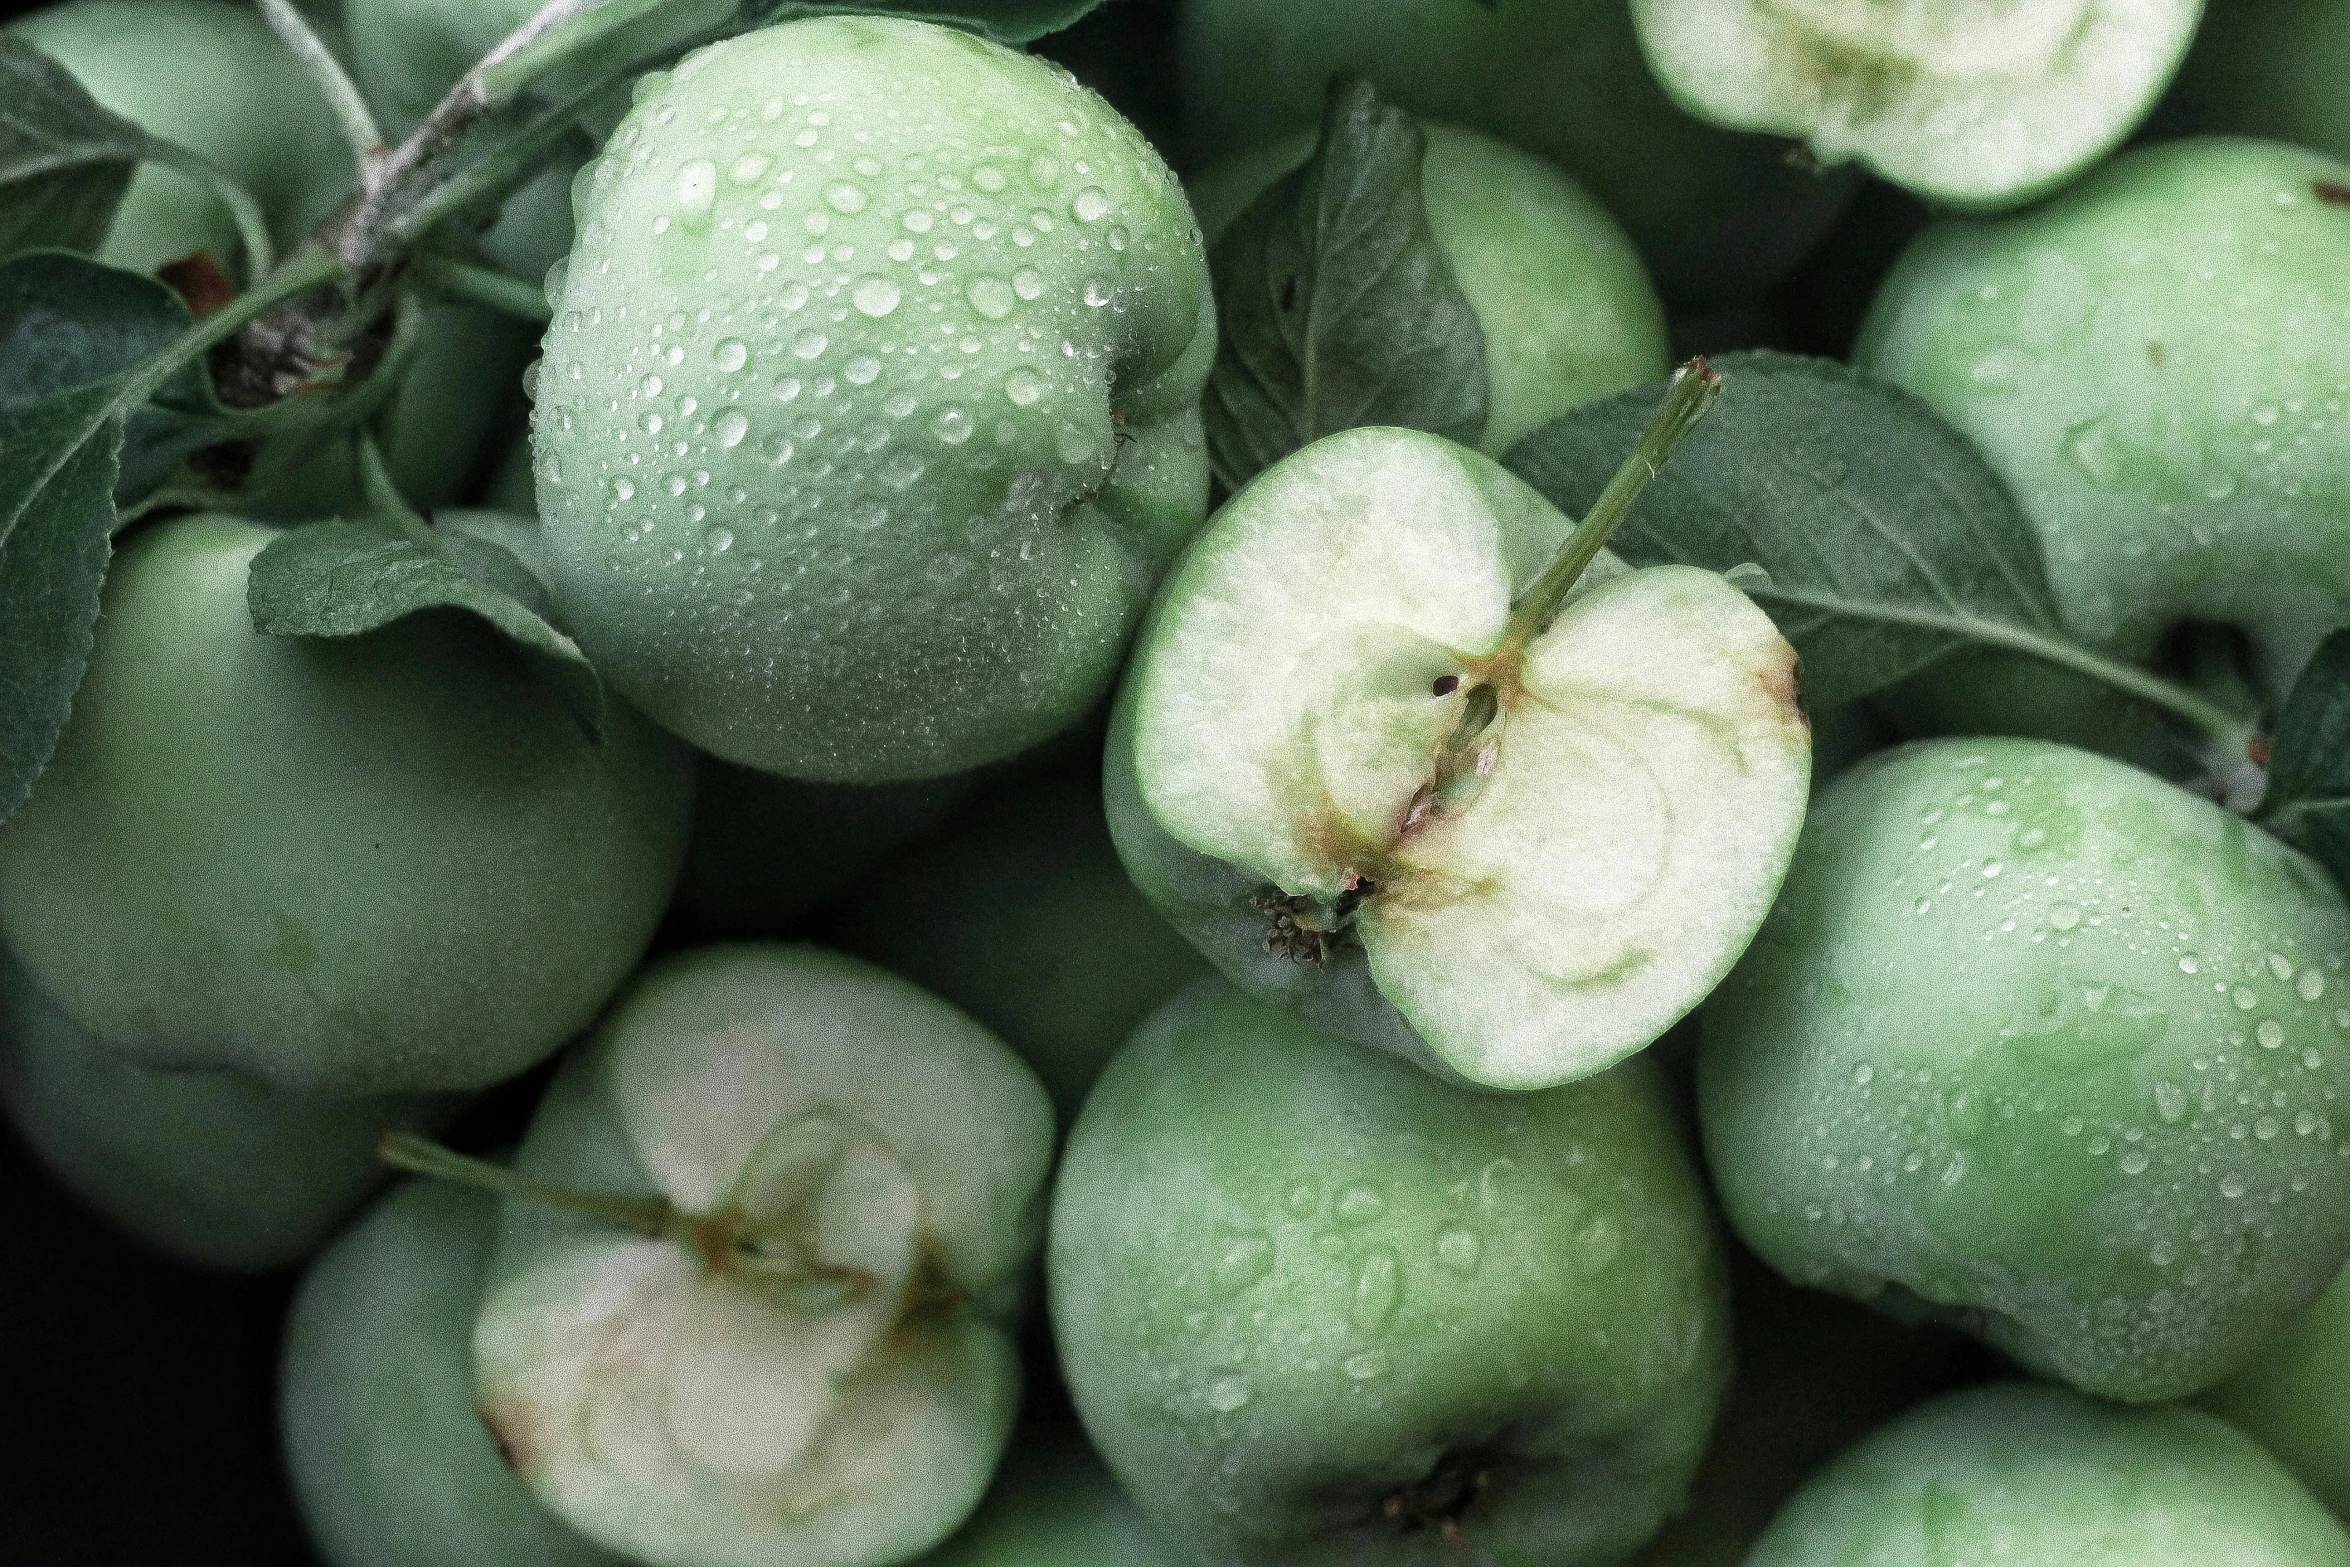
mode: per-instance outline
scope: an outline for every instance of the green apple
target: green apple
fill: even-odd
[[[597,666],[654,719],[729,761],[811,781],[872,783],[940,776],[1006,757],[1071,725],[1106,691],[1159,573],[1204,516],[1208,474],[1196,403],[1214,354],[1213,308],[1196,228],[1171,173],[1135,131],[1057,68],[950,28],[872,17],[795,21],[717,43],[641,84],[637,104],[576,188],[580,237],[557,289],[532,433],[557,601]]]
[[[248,566],[274,535],[248,522],[200,515],[145,527],[127,538],[107,578],[95,648],[52,762],[0,834],[0,935],[65,1015],[129,1061],[177,1069],[230,1069],[289,1092],[325,1096],[480,1088],[524,1070],[585,1026],[638,960],[668,898],[684,848],[692,775],[683,749],[616,703],[605,742],[593,744],[547,682],[479,621],[450,610],[419,614],[361,638],[316,640],[259,635],[246,605]]]
[[[2279,697],[2323,635],[2350,620],[2350,463],[2342,459],[2350,298],[2328,281],[2350,268],[2350,207],[2332,194],[2350,188],[2350,167],[2283,145],[2215,139],[2157,145],[2124,156],[2048,205],[2003,220],[1939,222],[1910,248],[1881,289],[1855,356],[1860,365],[1922,396],[1983,450],[2038,529],[2052,585],[2068,628],[2090,644],[2140,660],[2181,620],[2224,622],[2248,633],[2267,694]]]
[[[2267,1343],[2244,1369],[2204,1395],[2200,1402],[2256,1438],[2338,1515],[2350,1516],[2350,1392],[2345,1391],[2345,1375],[2350,1372],[2350,1274],[2338,1275],[2313,1307],[2286,1332]]]
[[[1462,1091],[1398,1061],[1364,1054],[1211,978],[1165,1005],[1108,1068],[1072,1132],[1055,1189],[1047,1262],[1052,1321],[1069,1387],[1096,1446],[1143,1511],[1195,1562],[1371,1566],[1476,1561],[1498,1567],[1570,1567],[1619,1561],[1682,1505],[1729,1369],[1723,1261],[1693,1161],[1662,1082],[1644,1061],[1547,1092],[1505,1097]]]
[[[486,1194],[439,1182],[412,1179],[389,1193],[309,1268],[287,1318],[279,1378],[279,1416],[287,1472],[313,1542],[329,1567],[619,1567],[623,1560],[586,1540],[545,1510],[504,1462],[476,1411],[470,1339],[499,1208]]]
[[[2350,1254],[2350,1125],[2339,1097],[2350,1076],[2350,909],[2316,864],[2222,809],[2122,764],[2048,743],[2007,739],[1927,742],[1885,753],[1848,773],[1815,806],[1781,899],[1744,959],[1704,1008],[1698,1091],[1708,1159],[1729,1218],[1760,1255],[1789,1279],[1966,1326],[2030,1367],[2103,1397],[2133,1402],[2184,1397],[2227,1376],[2311,1303]]]
[[[100,104],[151,133],[194,151],[252,192],[281,246],[307,233],[355,183],[355,167],[328,105],[312,80],[254,9],[228,0],[66,0],[10,22],[10,30],[62,64]],[[204,184],[182,170],[149,163],[137,170],[97,259],[140,273],[203,250],[225,264],[240,253],[237,231],[228,210]]]
[[[163,1252],[199,1265],[262,1272],[294,1261],[314,1250],[386,1175],[374,1151],[384,1125],[431,1126],[449,1117],[458,1105],[446,1097],[394,1096],[318,1101],[293,1098],[231,1071],[160,1071],[124,1060],[50,1003],[12,957],[0,951],[0,1096],[22,1136],[56,1178],[129,1233]]]
[[[1788,274],[1832,221],[1854,181],[1796,166],[1777,140],[1720,132],[1684,115],[1661,91],[1642,59],[1627,0],[1238,0],[1185,0],[1180,41],[1185,107],[1195,158],[1210,163],[1316,124],[1331,76],[1360,75],[1413,113],[1495,135],[1548,159],[1589,188],[1629,230],[1668,300],[1704,307],[1759,296]]]
[[[538,1499],[583,1534],[652,1567],[742,1567],[776,1562],[885,1567],[937,1544],[972,1512],[997,1465],[1021,1398],[1013,1325],[1040,1237],[1054,1140],[1051,1104],[1035,1078],[996,1037],[942,1001],[857,960],[804,948],[741,946],[686,951],[651,966],[554,1080],[513,1165],[521,1195],[506,1202],[472,1342],[482,1416]]]
[[[1164,586],[1119,695],[1105,767],[1106,808],[1121,857],[1142,892],[1237,985],[1296,1008],[1337,1035],[1398,1052],[1442,1074],[1497,1088],[1542,1088],[1603,1069],[1656,1039],[1727,973],[1770,905],[1801,827],[1809,768],[1809,729],[1796,699],[1794,654],[1766,616],[1718,574],[1674,565],[1632,572],[1597,547],[1625,495],[1619,487],[1581,530],[1490,459],[1429,434],[1371,427],[1328,436],[1267,470],[1222,509]],[[1631,477],[1643,482],[1663,456],[1644,445]]]
[[[2183,66],[2162,118],[2190,131],[2253,135],[2302,145],[2350,161],[2350,100],[2339,87],[2346,64],[2350,64],[2350,10],[2331,0],[2208,0],[2207,17]]]
[[[1150,1011],[1208,969],[1200,955],[1159,917],[1127,877],[1110,842],[1098,787],[1087,780],[1054,779],[1011,786],[972,807],[944,838],[912,851],[862,885],[827,927],[827,939],[904,975],[966,1010],[1016,1049],[1042,1077],[1064,1118],[1074,1115],[1099,1072]]]
[[[1022,1428],[987,1497],[968,1523],[940,1548],[918,1559],[918,1567],[1193,1567],[1155,1533],[1081,1438],[1070,1434]]]
[[[1553,165],[1491,136],[1442,124],[1426,124],[1422,192],[1427,222],[1483,332],[1490,410],[1478,447],[1497,458],[1521,436],[1580,405],[1661,377],[1670,366],[1663,308],[1627,235],[1598,201]],[[1306,133],[1273,141],[1228,159],[1189,183],[1191,201],[1211,247],[1245,208],[1313,153],[1314,135]]]
[[[1880,0],[1631,0],[1642,51],[1665,89],[1693,116],[1726,128],[1798,136],[1827,165],[1853,161],[1941,205],[1976,210],[2018,205],[2061,185],[2117,147],[2148,113],[2177,70],[2202,14],[2203,0],[1944,0],[1894,4]]]
[[[968,798],[977,781],[965,776],[874,786],[813,784],[790,780],[705,757],[700,760],[694,827],[673,911],[697,939],[762,939],[797,934],[819,907],[839,897],[892,854],[938,830]]]
[[[1962,1336],[1929,1327],[1907,1327],[1838,1298],[1788,1285],[1741,1248],[1734,1249],[1731,1274],[1736,1372],[1685,1510],[1632,1559],[1629,1567],[1739,1567],[1776,1512],[1816,1467],[1910,1405],[1981,1377],[1996,1358]]]
[[[2114,1409],[2063,1390],[2025,1384],[2001,1384],[1941,1398],[1882,1429],[1818,1473],[1777,1518],[1747,1561],[1749,1567],[1942,1567],[1991,1562],[2013,1567],[2335,1567],[2350,1562],[2350,1536],[2280,1466],[2240,1432],[2191,1408]]]

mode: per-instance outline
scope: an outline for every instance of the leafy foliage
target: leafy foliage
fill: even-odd
[[[0,32],[0,258],[36,247],[94,251],[105,237],[121,199],[151,139],[136,126],[104,110],[68,72],[32,44]]]
[[[1422,183],[1425,140],[1416,120],[1382,101],[1368,83],[1334,83],[1314,156],[1260,197],[1214,246],[1210,258],[1220,310],[1221,341],[1203,410],[1211,458],[1223,482],[1236,489],[1265,467],[1325,434],[1364,425],[1405,425],[1473,444],[1488,420],[1489,391],[1483,332],[1427,220]]]
[[[1614,549],[1636,564],[1684,563],[1727,572],[1751,564],[1739,583],[1769,612],[1801,656],[1806,701],[1822,712],[1870,694],[1966,645],[1993,645],[2024,652],[2070,649],[2048,584],[2036,534],[1983,458],[1920,400],[1832,361],[1758,351],[1715,360],[1725,387],[1715,411],[1686,441],[1615,536]],[[1525,438],[1506,457],[1509,466],[1571,516],[1588,508],[1652,414],[1661,390],[1651,385],[1576,411]]]
[[[189,331],[190,319],[182,302],[164,285],[61,252],[34,251],[0,264],[0,817],[15,810],[50,757],[87,660],[117,513],[114,500],[127,418],[153,388],[141,373]]]
[[[602,738],[606,707],[601,681],[576,643],[547,620],[545,596],[520,558],[488,538],[445,532],[400,520],[369,517],[314,522],[289,531],[266,547],[253,562],[247,596],[257,630],[277,636],[343,637],[363,634],[425,609],[456,608],[478,616],[504,635],[555,685],[566,704],[592,736]]]
[[[2350,891],[2350,630],[2336,632],[2319,647],[2290,692],[2275,732],[2268,793],[2259,815],[2267,825],[2323,862],[2346,891]]]

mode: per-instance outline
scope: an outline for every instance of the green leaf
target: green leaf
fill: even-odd
[[[0,819],[20,804],[54,749],[88,656],[117,513],[114,500],[126,413],[145,400],[140,373],[188,332],[189,314],[164,285],[63,252],[36,250],[0,264]]]
[[[293,529],[270,543],[252,562],[247,599],[257,630],[273,636],[344,637],[364,634],[421,611],[449,607],[476,615],[506,637],[548,679],[591,737],[602,739],[607,704],[600,678],[575,642],[551,624],[542,609],[546,599],[526,565],[510,550],[482,534],[447,534],[389,519],[363,518],[319,521]]]
[[[2276,727],[2267,794],[2259,815],[2266,825],[2322,862],[2346,891],[2350,891],[2350,630],[2336,632],[2320,645],[2291,690]]]
[[[1724,388],[1713,413],[1688,438],[1616,534],[1612,546],[1633,564],[1684,563],[1724,571],[1750,564],[1761,569],[1738,584],[1773,617],[1801,657],[1806,701],[1824,712],[1876,691],[1964,646],[1988,644],[2069,664],[2103,663],[2062,631],[2035,533],[1979,453],[1920,400],[1832,361],[1758,351],[1716,360]],[[1572,516],[1589,507],[1653,414],[1663,382],[1576,411],[1526,437],[1507,455],[1506,464]]]
[[[751,26],[809,16],[848,13],[885,15],[959,26],[1008,45],[1025,44],[1070,26],[1100,5],[1103,0],[832,0],[752,0],[745,8]]]
[[[1382,101],[1368,83],[1341,80],[1332,86],[1315,155],[1259,198],[1218,241],[1209,257],[1220,310],[1220,342],[1203,409],[1210,455],[1219,477],[1234,489],[1280,458],[1329,433],[1364,425],[1403,425],[1475,444],[1486,425],[1490,397],[1483,331],[1427,221],[1422,186],[1424,135],[1412,117]]]
[[[103,242],[124,192],[151,140],[139,127],[104,110],[65,69],[34,46],[10,34],[0,33],[0,257],[44,246],[91,252]]]

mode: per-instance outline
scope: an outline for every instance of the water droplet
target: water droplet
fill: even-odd
[[[1377,1379],[1387,1372],[1390,1358],[1383,1349],[1374,1348],[1362,1351],[1347,1357],[1341,1364],[1346,1377],[1359,1382]]]
[[[851,360],[843,369],[843,378],[853,385],[861,386],[871,384],[880,374],[880,361],[869,354]]]
[[[1033,268],[1024,268],[1014,274],[1012,281],[1013,290],[1022,301],[1033,301],[1040,297],[1044,289],[1044,281],[1041,274]]]
[[[1368,1223],[1381,1217],[1386,1209],[1385,1199],[1377,1190],[1363,1184],[1350,1184],[1340,1191],[1336,1204],[1336,1214],[1342,1224],[1353,1226]]]
[[[2120,1169],[2127,1175],[2141,1175],[2148,1167],[2149,1157],[2142,1149],[2132,1148],[2125,1151],[2117,1162]]]
[[[2279,981],[2292,981],[2295,972],[2294,965],[2282,954],[2272,953],[2267,956],[2268,967]]]
[[[973,185],[983,192],[993,194],[1004,190],[1007,180],[1001,170],[990,164],[980,164],[973,169],[971,177]]]
[[[1605,1215],[1595,1215],[1582,1226],[1575,1236],[1576,1251],[1575,1262],[1580,1271],[1591,1274],[1604,1271],[1614,1263],[1622,1250],[1622,1235],[1615,1223]]]
[[[2026,828],[2020,832],[2016,840],[2019,847],[2025,850],[2035,850],[2045,845],[2048,835],[2044,829],[2035,826]]]
[[[828,184],[823,191],[823,199],[834,211],[843,215],[854,215],[864,210],[868,204],[869,198],[864,188],[843,179]]]
[[[940,411],[932,421],[933,430],[940,440],[949,445],[959,445],[968,440],[973,431],[973,422],[968,412],[961,408],[951,406]]]
[[[1017,406],[1030,406],[1039,401],[1043,392],[1042,379],[1032,370],[1023,368],[1010,373],[1004,384],[1004,393]]]
[[[2222,1178],[2218,1184],[2221,1195],[2230,1200],[2239,1199],[2245,1195],[2247,1184],[2241,1175],[2232,1172]]]
[[[2060,902],[2051,906],[2048,916],[2050,926],[2059,931],[2071,931],[2079,925],[2083,913],[2077,905],[2067,902]]]
[[[1112,211],[1112,203],[1107,194],[1098,187],[1087,187],[1079,192],[1071,204],[1070,211],[1078,221],[1088,223],[1100,220]]]
[[[1084,286],[1082,297],[1087,306],[1097,308],[1105,306],[1114,298],[1113,286],[1107,279],[1097,276],[1088,278]]]
[[[2231,999],[2237,1010],[2250,1011],[2258,1006],[2258,995],[2248,987],[2238,986],[2231,991]]]
[[[1267,1274],[1274,1263],[1275,1249],[1270,1239],[1254,1232],[1234,1231],[1224,1235],[1222,1253],[1214,1267],[1214,1286],[1220,1294],[1229,1295],[1237,1293]]]
[[[968,287],[966,295],[973,308],[983,317],[990,320],[999,320],[1010,314],[1017,302],[1011,286],[994,276],[983,275],[974,279]]]
[[[2149,1248],[2148,1255],[2149,1260],[2155,1267],[2169,1267],[2175,1260],[2175,1248],[2168,1241],[2157,1241]]]
[[[1028,167],[1028,175],[1031,182],[1039,188],[1048,190],[1057,186],[1060,176],[1060,164],[1050,156],[1038,155],[1032,159]]]
[[[2261,1020],[2255,1030],[2255,1036],[2262,1049],[2276,1049],[2282,1046],[2285,1040],[2285,1031],[2280,1021],[2273,1018]]]
[[[704,542],[713,553],[724,553],[731,549],[735,541],[735,536],[730,528],[722,524],[714,524],[705,531]]]
[[[899,451],[883,464],[879,474],[882,481],[899,490],[907,489],[921,478],[927,466],[922,458],[909,451]]]
[[[2095,418],[2075,427],[2066,435],[2065,450],[2076,466],[2095,483],[2102,487],[2110,487],[2120,475],[2120,455],[2103,418]]]
[[[1435,1250],[1440,1265],[1452,1272],[1464,1275],[1475,1273],[1481,1258],[1481,1242],[1474,1232],[1459,1226],[1446,1226],[1435,1237]]]
[[[765,154],[753,152],[744,154],[736,159],[729,169],[729,178],[736,184],[754,184],[767,172],[771,165],[772,159]]]
[[[794,355],[805,360],[812,360],[822,356],[828,346],[828,338],[821,332],[811,329],[799,334],[794,343]]]
[[[1393,1252],[1381,1247],[1370,1252],[1362,1258],[1355,1275],[1350,1320],[1359,1331],[1372,1332],[1386,1326],[1395,1314],[1400,1297],[1399,1262]]]
[[[728,338],[718,343],[714,350],[714,361],[722,372],[731,374],[740,371],[747,364],[749,355],[747,345],[739,339]]]
[[[673,191],[680,213],[689,217],[708,213],[713,205],[719,176],[715,163],[707,159],[694,159],[681,166],[675,179]]]
[[[2324,993],[2326,982],[2322,971],[2314,966],[2302,971],[2295,983],[2296,992],[2304,1002],[2316,1002]]]
[[[2181,957],[2178,961],[2179,970],[2184,974],[2193,975],[2199,971],[2199,964],[2192,955]]]
[[[1985,879],[1995,879],[2003,873],[2004,867],[2002,862],[1995,860],[1987,862],[1983,867],[1980,874]]]
[[[1867,1062],[1861,1062],[1854,1067],[1852,1074],[1853,1081],[1858,1085],[1865,1086],[1871,1083],[1875,1075],[1873,1065]]]
[[[2278,1136],[2281,1128],[2275,1116],[2264,1114],[2256,1119],[2253,1128],[2253,1136],[2260,1141],[2272,1141]]]
[[[887,316],[897,308],[901,298],[900,286],[888,278],[876,275],[860,280],[852,294],[852,303],[861,314],[875,318]]]
[[[614,478],[611,485],[612,494],[619,502],[626,502],[633,499],[637,490],[633,482],[625,476]]]
[[[1252,1395],[1247,1383],[1239,1376],[1227,1374],[1216,1378],[1209,1386],[1205,1398],[1208,1407],[1219,1413],[1230,1413],[1238,1410],[1249,1402]]]
[[[2153,1086],[2153,1095],[2159,1117],[2166,1123],[2175,1123],[2183,1117],[2188,1107],[2188,1097],[2185,1091],[2167,1080],[2158,1080]]]
[[[720,415],[714,426],[715,433],[722,448],[730,449],[740,444],[748,433],[749,422],[746,416],[738,410],[729,409]]]

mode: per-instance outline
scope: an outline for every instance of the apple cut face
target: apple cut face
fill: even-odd
[[[2202,0],[1633,0],[1642,51],[1665,88],[1690,112],[1719,126],[1799,136],[1828,164],[1854,160],[1938,203],[1977,210],[2018,204],[2054,187],[2127,138],[2177,71],[2202,13]]]
[[[658,969],[551,1091],[514,1166],[541,1181],[665,1202],[680,1226],[657,1239],[510,1199],[473,1343],[483,1414],[515,1468],[572,1527],[641,1562],[697,1567],[881,1564],[905,1560],[947,1536],[977,1503],[1000,1456],[1020,1399],[1020,1366],[1011,1335],[1023,1275],[1038,1244],[1053,1122],[1043,1090],[1000,1042],[949,1006],[865,965],[807,950],[721,947]]]
[[[1644,1047],[1701,1000],[1743,951],[1777,892],[1802,821],[1809,778],[1809,729],[1796,699],[1794,653],[1763,613],[1717,574],[1679,567],[1632,571],[1606,554],[1521,657],[1505,646],[1513,604],[1571,532],[1565,518],[1489,459],[1432,436],[1381,428],[1333,435],[1271,468],[1220,513],[1167,586],[1122,694],[1104,779],[1114,835],[1138,885],[1240,985],[1305,1010],[1324,1026],[1483,1086],[1530,1090],[1589,1075]]]

